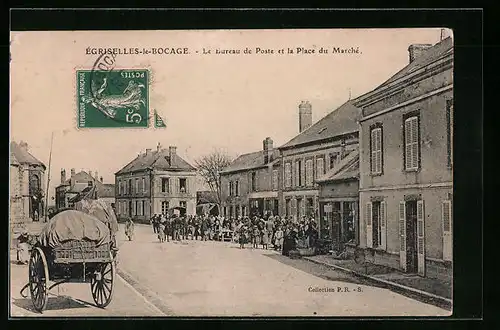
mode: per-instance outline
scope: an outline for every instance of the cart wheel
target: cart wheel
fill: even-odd
[[[43,252],[39,247],[33,249],[30,256],[29,265],[29,285],[32,303],[33,303],[35,310],[41,313],[46,306],[48,299],[48,285],[49,277],[47,261]]]
[[[115,273],[115,264],[110,251],[111,262],[103,263],[99,264],[96,268],[95,274],[91,280],[91,292],[94,300],[97,306],[101,308],[108,306],[112,299],[114,279]]]

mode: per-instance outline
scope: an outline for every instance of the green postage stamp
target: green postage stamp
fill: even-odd
[[[78,128],[138,127],[145,128],[149,127],[149,71],[145,69],[122,69],[120,70],[77,70],[77,114]]]

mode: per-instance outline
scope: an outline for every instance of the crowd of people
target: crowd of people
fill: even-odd
[[[315,247],[319,236],[315,219],[303,217],[300,221],[289,218],[277,216],[254,217],[239,217],[205,216],[190,216],[155,214],[151,220],[153,232],[158,235],[159,242],[188,240],[219,241],[230,240],[238,243],[242,250],[249,243],[252,248],[275,249],[287,256],[290,251],[300,248],[310,248]]]

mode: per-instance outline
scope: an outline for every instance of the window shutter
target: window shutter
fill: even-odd
[[[387,231],[386,229],[387,227],[386,222],[387,218],[386,217],[386,203],[387,202],[383,201],[380,204],[380,212],[379,214],[381,226],[381,243],[380,241],[381,246],[380,247],[384,250],[386,250],[387,246],[386,239],[387,235]]]
[[[292,206],[292,210],[291,214],[294,220],[295,218],[296,220],[297,210],[297,201],[294,197],[293,199],[291,199]]]
[[[373,237],[372,218],[373,214],[372,213],[372,204],[373,203],[370,202],[366,203],[365,215],[366,231],[366,236],[367,240],[366,243],[367,247],[372,248],[373,246]]]
[[[306,186],[306,163],[305,161],[301,161],[300,166],[301,164],[301,186]]]
[[[407,268],[406,257],[406,206],[404,201],[399,202],[399,221],[400,243],[400,266],[405,272]]]
[[[425,209],[423,200],[419,200],[417,203],[417,240],[418,262],[418,272],[420,276],[425,276]]]
[[[407,169],[411,168],[411,124],[409,120],[405,120],[405,150],[404,154],[405,162],[405,169]]]
[[[381,173],[382,171],[382,130],[378,128],[377,133],[377,173]]]
[[[450,200],[445,200],[442,204],[442,211],[443,233],[443,259],[450,261],[452,260],[453,247],[452,240],[452,205]]]
[[[373,130],[371,131],[370,140],[370,163],[370,169],[371,173],[375,173],[375,162],[376,164],[375,157],[375,130]]]

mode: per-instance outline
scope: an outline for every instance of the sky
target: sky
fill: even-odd
[[[218,149],[234,157],[241,154],[261,150],[263,140],[270,136],[277,148],[298,134],[298,104],[305,99],[311,103],[314,123],[347,101],[372,90],[408,64],[408,45],[413,44],[434,44],[440,41],[440,29],[340,29],[316,30],[273,30],[155,31],[63,31],[11,32],[10,113],[10,140],[27,142],[31,153],[48,166],[52,132],[53,136],[49,197],[54,196],[54,188],[60,184],[60,171],[64,168],[69,176],[70,169],[97,171],[106,183],[114,183],[114,174],[147,148],[155,149],[158,143],[167,148],[171,145],[177,146],[178,154],[192,164],[199,157]],[[151,114],[154,108],[166,122],[166,128],[102,128],[77,129],[76,80],[76,69],[91,69],[98,55],[87,54],[87,47],[121,48],[188,47],[190,55],[116,55],[116,66],[122,68],[147,68],[151,72],[149,101]],[[320,47],[330,50],[335,47],[360,49],[358,54],[318,54]],[[215,49],[247,49],[255,51],[251,54],[229,55],[215,55]],[[295,48],[315,49],[315,54],[286,54],[288,48]],[[254,54],[257,47],[264,49],[274,49],[274,54]],[[203,48],[213,50],[211,55],[202,55]],[[277,54],[277,50],[284,48],[285,54]]]

